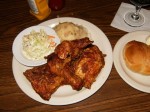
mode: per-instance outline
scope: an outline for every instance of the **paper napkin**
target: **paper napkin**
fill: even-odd
[[[126,24],[124,20],[124,16],[127,12],[131,11],[134,12],[135,10],[135,6],[130,4],[124,3],[122,2],[113,20],[111,24],[112,27],[128,32],[131,32],[139,30],[145,30],[150,31],[150,10],[143,9],[143,7],[140,11],[140,13],[142,13],[145,17],[145,21],[144,25],[143,25],[139,27],[132,27]]]

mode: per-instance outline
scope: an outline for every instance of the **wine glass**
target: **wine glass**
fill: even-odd
[[[142,7],[150,5],[150,0],[130,0],[131,3],[135,5],[135,7],[136,11],[134,12],[129,12],[125,14],[124,19],[125,23],[126,23],[130,26],[135,27],[139,27],[143,25],[145,21],[145,19],[144,15],[140,13],[140,11]]]

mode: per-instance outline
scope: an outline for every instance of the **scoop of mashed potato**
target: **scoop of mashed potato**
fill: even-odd
[[[86,29],[82,26],[81,25],[77,25],[71,22],[62,22],[64,23],[59,23],[58,25],[54,27],[54,31],[55,30],[57,34],[60,38],[61,41],[66,40],[71,40],[80,39],[86,37],[88,37],[88,34],[87,29]]]

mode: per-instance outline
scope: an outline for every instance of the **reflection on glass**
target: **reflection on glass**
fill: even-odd
[[[147,6],[150,5],[150,0],[130,0],[131,3],[135,5],[135,7],[136,11],[134,12],[130,12],[126,13],[124,17],[124,21],[129,25],[134,27],[138,27],[143,25],[145,21],[145,19],[144,15],[140,13],[141,7]]]

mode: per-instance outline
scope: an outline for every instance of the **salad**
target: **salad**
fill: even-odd
[[[32,60],[39,60],[44,59],[44,57],[48,55],[52,52],[53,52],[55,47],[56,47],[56,44],[54,40],[55,37],[50,35],[47,35],[45,31],[42,29],[41,28],[39,32],[37,32],[34,30],[31,31],[30,34],[26,35],[24,35],[22,42],[22,50],[23,48],[22,52],[25,57],[26,58]]]

